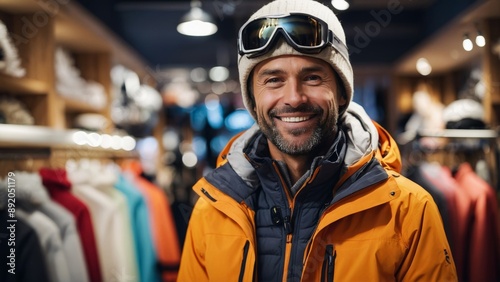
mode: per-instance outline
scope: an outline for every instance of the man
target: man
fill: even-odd
[[[258,124],[232,139],[218,159],[218,167],[196,183],[193,188],[199,195],[190,220],[180,266],[179,281],[334,281],[456,281],[456,270],[437,207],[426,191],[400,174],[401,165],[398,148],[389,134],[369,118],[360,106],[351,103],[353,91],[353,75],[346,48],[344,31],[334,13],[322,4],[309,0],[276,0],[259,9],[240,30],[238,39],[240,80],[245,105]]]

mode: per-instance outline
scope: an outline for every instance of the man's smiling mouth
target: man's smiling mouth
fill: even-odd
[[[312,118],[312,116],[304,116],[302,117],[278,117],[281,121],[291,123],[295,123],[302,122],[308,120]]]

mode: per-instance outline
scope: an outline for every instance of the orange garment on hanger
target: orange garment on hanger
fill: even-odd
[[[144,196],[148,206],[154,243],[157,253],[162,280],[166,282],[176,281],[180,260],[180,247],[175,222],[167,195],[161,188],[140,176],[142,168],[139,162],[134,161],[130,161],[122,165],[123,170],[131,177],[131,181],[133,181]]]

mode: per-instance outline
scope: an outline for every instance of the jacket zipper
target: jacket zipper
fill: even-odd
[[[321,281],[332,282],[333,282],[334,272],[334,268],[335,264],[336,254],[335,250],[333,250],[333,245],[327,245],[326,247],[324,260],[323,263],[321,275]]]
[[[245,270],[246,263],[249,249],[249,242],[248,239],[245,243],[243,250],[243,257],[240,269],[239,279],[238,280],[239,282],[243,281]]]
[[[293,202],[292,196],[289,191],[287,185],[282,176],[279,168],[276,162],[277,161],[273,161],[273,166],[280,179],[282,187],[286,196],[288,202],[290,214],[283,217],[280,210],[278,210],[279,214],[274,215],[282,219],[280,220],[274,220],[275,224],[279,224],[282,223],[286,236],[285,249],[284,256],[285,258],[282,278],[283,281],[287,281],[288,272],[290,255],[292,247],[293,231],[291,220],[293,212],[294,203]]]
[[[203,188],[202,187],[201,191],[207,198],[214,202],[217,202],[217,198],[216,200],[213,196],[210,195],[208,191],[207,191]]]

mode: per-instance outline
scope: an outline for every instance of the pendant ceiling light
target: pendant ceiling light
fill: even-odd
[[[464,34],[463,47],[465,51],[471,51],[473,48],[473,43],[471,39],[470,38],[468,33],[466,33]]]
[[[486,40],[482,33],[480,28],[479,23],[476,22],[475,25],[476,32],[477,34],[475,40],[475,42],[478,47],[484,47],[486,44]]]
[[[346,10],[349,8],[350,4],[345,0],[332,0],[331,3],[333,7],[337,10],[341,11]]]
[[[196,0],[192,0],[191,3],[191,8],[189,12],[181,18],[180,22],[177,27],[177,31],[182,34],[190,36],[208,36],[214,34],[217,30],[217,26],[215,22],[211,16],[207,13],[201,9],[201,2]]]

